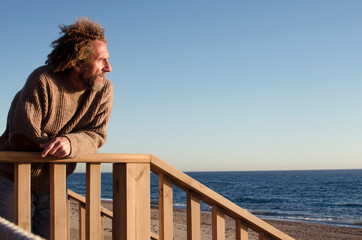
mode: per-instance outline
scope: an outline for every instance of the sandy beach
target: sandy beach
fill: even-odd
[[[362,240],[362,228],[353,228],[333,226],[320,224],[300,222],[287,221],[265,220],[265,221],[294,238],[300,240],[331,240],[335,239],[352,240]],[[186,234],[186,210],[176,209],[174,211],[174,239],[180,240],[187,239]],[[70,224],[71,232],[71,239],[79,239],[78,206],[74,201],[71,201],[71,220]],[[211,212],[201,212],[201,239],[211,239]],[[232,218],[226,218],[226,239],[235,239],[235,224]],[[158,234],[158,208],[151,208],[151,229],[153,232]],[[111,219],[104,219],[105,239],[111,239]],[[112,211],[112,202],[107,201],[103,201],[102,206]],[[257,234],[251,230],[249,234],[249,239],[253,240],[258,238]]]

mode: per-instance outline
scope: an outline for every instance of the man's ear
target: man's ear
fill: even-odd
[[[78,61],[74,66],[73,64],[73,68],[76,72],[80,72],[81,66],[81,65]]]

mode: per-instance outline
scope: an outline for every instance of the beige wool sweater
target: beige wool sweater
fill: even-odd
[[[69,139],[71,146],[71,152],[68,158],[74,158],[97,152],[100,147],[105,143],[107,134],[106,129],[110,118],[113,102],[113,87],[110,81],[106,79],[102,91],[93,91],[89,90],[79,91],[69,82],[67,76],[63,73],[52,73],[50,66],[42,66],[34,71],[29,77],[24,86],[15,96],[9,111],[6,130],[0,138],[0,151],[16,151],[23,150],[25,146],[19,146],[13,138],[16,135],[22,135],[37,145],[46,142],[55,137],[64,136]],[[31,179],[32,191],[39,193],[49,192],[50,181],[49,178],[49,164],[43,164],[32,164]],[[14,177],[14,163],[0,163],[0,175],[13,181]],[[67,177],[74,171],[76,164],[68,164],[67,169]],[[37,151],[41,151],[40,147],[32,150]]]

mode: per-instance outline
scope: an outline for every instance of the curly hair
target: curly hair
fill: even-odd
[[[86,61],[91,55],[93,50],[91,42],[95,40],[100,40],[106,42],[106,39],[104,35],[104,31],[103,27],[99,24],[87,18],[79,18],[76,23],[68,26],[62,25],[59,26],[61,30],[60,34],[64,34],[60,38],[52,42],[51,46],[53,47],[53,51],[49,54],[45,63],[52,67],[54,72],[69,72],[76,63]]]

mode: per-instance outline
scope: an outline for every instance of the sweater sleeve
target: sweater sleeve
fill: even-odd
[[[48,141],[48,138],[46,134],[42,133],[41,128],[41,124],[44,114],[46,114],[47,98],[45,88],[45,84],[40,80],[40,76],[35,70],[29,77],[23,88],[15,97],[12,103],[8,118],[9,130],[9,138],[10,148],[13,150],[22,150],[24,146],[19,146],[18,142],[14,140],[14,136],[22,136],[29,140],[36,145]]]
[[[67,134],[60,135],[68,138],[71,144],[71,152],[69,158],[81,157],[89,154],[96,153],[100,147],[104,145],[107,137],[107,127],[110,117],[113,105],[113,87],[111,83],[112,82],[108,82],[105,92],[101,98],[102,99],[98,109],[94,116],[91,120],[87,125],[81,129],[78,129]]]

